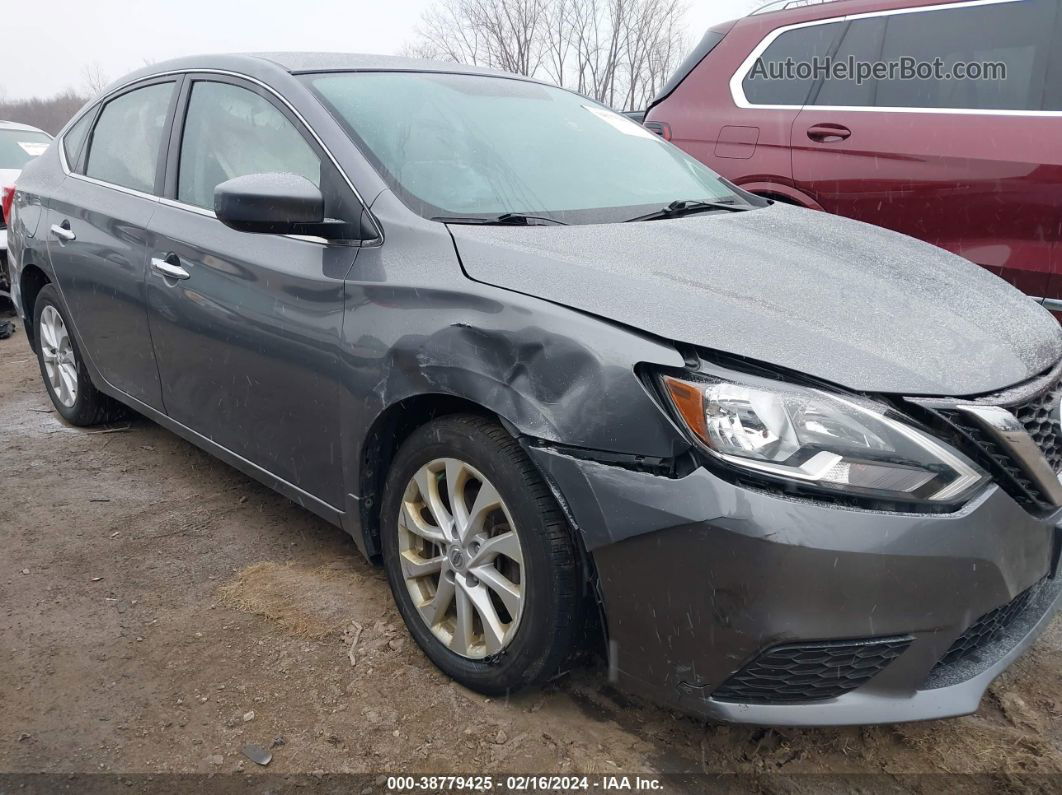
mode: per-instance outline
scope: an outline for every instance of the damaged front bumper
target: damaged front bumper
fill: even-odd
[[[578,529],[597,570],[610,643],[610,668],[618,684],[693,714],[726,721],[791,726],[869,724],[942,718],[975,712],[988,685],[1039,636],[1060,604],[1062,585],[1057,576],[1061,513],[1045,518],[1033,517],[996,486],[989,487],[961,511],[953,514],[903,514],[854,509],[736,486],[702,468],[676,479],[578,458],[549,447],[528,447],[530,455],[555,489]]]

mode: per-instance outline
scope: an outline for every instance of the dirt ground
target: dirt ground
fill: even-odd
[[[247,742],[272,747],[271,772],[553,772],[874,773],[892,777],[911,772],[989,772],[1007,775],[1062,772],[1062,623],[1057,622],[1036,647],[993,687],[979,714],[959,720],[863,729],[777,730],[710,725],[631,700],[609,687],[602,669],[580,669],[544,691],[495,701],[464,690],[435,670],[410,641],[391,600],[383,572],[363,561],[347,535],[143,418],[99,431],[69,428],[52,412],[22,328],[0,347],[0,772],[263,772],[240,754]],[[906,786],[933,791],[939,784],[904,779]]]

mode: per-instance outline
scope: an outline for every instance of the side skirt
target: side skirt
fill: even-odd
[[[93,379],[104,392],[170,431],[273,490],[336,526],[345,530],[357,539],[361,533],[354,533],[349,525],[347,513],[319,499],[281,478],[145,404],[114,388],[101,379]]]

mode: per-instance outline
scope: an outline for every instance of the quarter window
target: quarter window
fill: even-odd
[[[126,93],[111,101],[105,106],[93,130],[86,169],[87,176],[120,186],[144,192],[152,192],[154,188],[161,142],[167,119],[174,83],[168,82],[149,86]]]
[[[795,29],[782,34],[766,49],[743,80],[743,88],[746,99],[752,104],[800,107],[804,105],[816,80],[811,66],[817,58],[820,62],[830,56],[837,37],[845,25],[842,21]],[[786,74],[787,69],[797,69],[806,68],[806,73]]]
[[[63,137],[63,145],[66,162],[72,170],[77,170],[81,153],[94,115],[94,111],[89,111],[76,123],[72,127]]]
[[[304,177],[320,188],[322,184],[322,161],[295,127],[271,102],[250,90],[232,84],[202,81],[194,83],[185,120],[178,175],[178,201],[199,207],[213,210],[215,186],[236,177],[260,173],[289,173]]]

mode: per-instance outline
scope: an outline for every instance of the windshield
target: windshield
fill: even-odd
[[[568,91],[516,79],[452,74],[364,72],[309,75],[305,78],[342,123],[402,201],[424,217],[496,217],[507,213],[530,214],[567,223],[617,222],[679,200],[742,201],[714,172],[624,116]]]
[[[21,170],[27,162],[43,153],[52,140],[50,136],[42,132],[5,129],[0,129],[0,169],[8,169]]]

